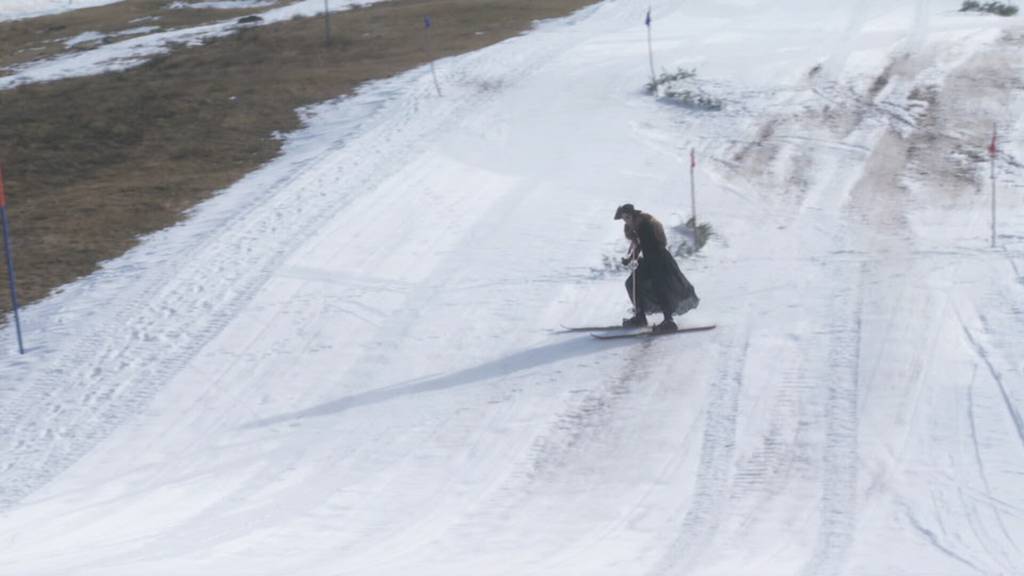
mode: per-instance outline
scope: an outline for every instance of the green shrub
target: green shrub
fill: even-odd
[[[960,10],[962,12],[974,11],[979,12],[986,12],[1003,16],[1011,16],[1016,15],[1018,11],[1018,7],[1014,5],[1002,2],[986,2],[984,3],[973,0],[965,0]]]
[[[655,94],[660,87],[675,82],[696,78],[696,74],[695,69],[685,70],[680,68],[674,73],[663,72],[660,76],[648,82],[645,86],[647,93],[651,94]]]
[[[688,70],[680,68],[674,73],[665,72],[645,85],[646,92],[687,108],[706,111],[721,111],[724,107],[723,101],[705,91],[697,80],[697,75],[694,69]]]
[[[698,224],[694,229],[694,221],[692,217],[684,224],[679,224],[672,229],[681,240],[673,253],[679,257],[686,257],[694,254],[702,249],[710,237],[714,236],[714,231],[711,225],[707,223]]]

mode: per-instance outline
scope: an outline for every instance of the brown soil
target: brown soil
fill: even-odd
[[[229,20],[268,9],[264,8],[230,10],[165,9],[174,0],[129,0],[118,3],[30,19],[0,22],[0,69],[51,56],[68,50],[65,46],[65,41],[86,32],[97,32],[105,35],[106,39],[75,45],[70,51],[86,50],[106,41],[127,39],[135,36],[131,34],[114,38],[113,34],[143,27],[158,27],[163,31]],[[280,2],[282,6],[291,2]]]
[[[132,247],[140,236],[178,222],[183,212],[279,154],[280,142],[271,135],[300,127],[295,109],[349,93],[362,82],[391,76],[426,63],[422,29],[423,16],[431,15],[433,54],[438,57],[475,50],[528,30],[535,20],[566,15],[597,0],[400,0],[332,14],[332,43],[325,47],[323,18],[307,18],[256,28],[197,47],[179,49],[138,68],[122,72],[20,87],[0,93],[0,161],[3,165],[17,269],[19,295],[23,304],[42,298],[55,288],[95,270],[98,262],[115,257]],[[53,27],[60,17],[22,21],[18,26]],[[0,299],[0,312],[10,311],[6,297]],[[0,269],[0,281],[7,285],[6,271]],[[73,12],[68,21],[86,17]]]

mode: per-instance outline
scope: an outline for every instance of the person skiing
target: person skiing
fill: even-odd
[[[623,327],[640,327],[648,325],[646,315],[660,309],[664,320],[652,329],[656,332],[672,332],[678,330],[672,315],[681,315],[696,307],[700,303],[694,288],[681,271],[675,259],[667,248],[667,240],[663,226],[655,217],[634,208],[633,204],[625,204],[618,207],[615,213],[615,220],[624,220],[624,233],[631,242],[629,252],[622,262],[632,268],[632,272],[626,283],[626,290],[633,304],[634,316],[623,320]]]

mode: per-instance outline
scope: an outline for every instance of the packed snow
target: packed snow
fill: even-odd
[[[487,49],[435,63],[444,96],[438,98],[428,66],[363,87],[357,94],[302,111],[308,127],[288,136],[284,154],[93,275],[22,311],[30,353],[19,357],[10,326],[0,335],[0,572],[20,575],[257,574],[907,575],[1024,574],[1024,216],[1020,160],[1024,30],[1018,20],[959,14],[956,1],[903,0],[642,2],[610,0]],[[627,201],[663,219],[678,244],[677,224],[690,217],[689,150],[696,150],[697,217],[716,233],[698,255],[679,261],[703,301],[680,325],[718,324],[714,331],[606,343],[559,326],[616,322],[629,310],[618,260],[627,248],[614,208]],[[657,70],[693,69],[725,106],[719,112],[697,112],[643,92],[650,75],[644,17],[650,3]],[[998,127],[996,232],[992,248],[988,143]]]
[[[231,10],[266,7],[276,4],[278,0],[225,0],[221,1],[199,2],[184,2],[180,1],[171,3],[168,8],[177,9],[208,9]]]
[[[79,46],[102,42],[106,39],[124,36],[146,34],[160,29],[159,27],[151,26],[145,26],[143,27],[138,27],[125,30],[112,34],[105,34],[97,32],[87,32],[80,34],[68,39],[63,42],[66,48],[71,48]]]

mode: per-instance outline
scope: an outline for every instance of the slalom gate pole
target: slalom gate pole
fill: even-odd
[[[693,229],[695,233],[694,238],[696,243],[697,217],[695,195],[695,168],[696,164],[695,157],[695,150],[691,148],[690,159],[690,172],[691,194],[691,209],[692,213]]]
[[[992,188],[991,205],[991,247],[996,248],[997,228],[996,224],[997,216],[996,179],[996,159],[998,151],[997,144],[997,127],[994,123],[992,140],[989,149],[991,160],[991,184]]]
[[[324,10],[325,32],[325,46],[329,46],[331,42],[330,23],[329,9],[328,0],[324,0]]]
[[[436,73],[432,48],[431,36],[432,20],[430,16],[425,16],[424,21],[425,49],[428,59],[430,62],[430,67],[433,80],[438,96],[441,97],[442,93]]]
[[[20,355],[25,353],[21,329],[19,314],[19,308],[16,291],[15,275],[12,254],[9,230],[9,221],[6,206],[6,198],[3,185],[3,178],[2,171],[0,171],[0,224],[2,224],[2,233],[5,250],[5,257],[11,298],[14,315],[19,351]]]
[[[646,26],[649,52],[649,61],[651,77],[651,84],[656,94],[657,87],[657,83],[654,63],[652,42],[651,19],[651,9],[649,6],[645,21]]]

